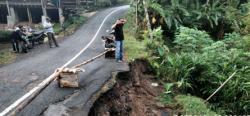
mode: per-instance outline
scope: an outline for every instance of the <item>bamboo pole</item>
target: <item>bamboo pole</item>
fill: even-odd
[[[46,79],[36,87],[34,88],[26,94],[16,101],[10,106],[4,110],[4,111],[0,113],[0,116],[5,116],[7,115],[14,116],[26,106],[39,94],[42,90],[46,87],[61,73],[63,68],[59,70],[56,70],[51,76]],[[12,110],[13,109],[15,110]]]
[[[19,112],[33,100],[36,96],[40,94],[42,90],[46,88],[53,80],[57,79],[57,77],[64,71],[62,70],[66,67],[62,67],[62,68],[57,69],[50,77],[46,79],[36,87],[34,88],[18,100],[12,105],[6,109],[2,112],[1,111],[0,116],[6,116],[4,115],[14,116]],[[92,58],[72,67],[73,68],[78,68],[91,62],[98,58],[99,58],[109,51],[113,50],[114,49],[108,49],[106,50],[100,54]],[[11,109],[16,108],[13,110]]]
[[[235,73],[236,75],[236,70],[222,85],[213,93],[207,98],[205,102],[207,102],[221,89],[233,76],[234,78]]]
[[[98,58],[99,58],[104,55],[108,52],[112,50],[113,49],[108,49],[106,50],[102,53],[90,59],[83,62],[72,67],[73,68],[78,68],[91,62]]]

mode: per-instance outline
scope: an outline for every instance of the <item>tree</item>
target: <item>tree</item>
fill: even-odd
[[[210,32],[215,38],[219,38],[219,39],[223,38],[225,31],[225,27],[235,29],[239,29],[241,21],[237,18],[242,15],[244,14],[240,13],[240,8],[239,6],[243,3],[245,2],[241,2],[237,0],[169,0],[164,2],[168,4],[162,4],[162,0],[153,0],[149,5],[149,7],[163,17],[164,20],[170,30],[174,30],[178,28],[179,26],[184,25],[182,26],[195,27]]]
[[[159,4],[155,2],[151,2],[149,7],[156,11],[157,12],[163,17],[165,22],[169,28],[169,29],[173,29],[173,28],[177,29],[183,22],[183,21],[182,17],[189,16],[190,14],[187,9],[183,6],[182,2],[181,1],[183,0],[171,0],[170,3],[170,4],[164,6]]]
[[[152,31],[152,27],[150,21],[148,10],[148,1],[144,0],[143,0],[144,10],[147,22],[148,32],[149,30],[150,39],[153,39]]]

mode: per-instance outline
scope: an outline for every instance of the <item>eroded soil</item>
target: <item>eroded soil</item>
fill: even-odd
[[[149,68],[149,64],[144,60],[137,60],[130,64],[130,68],[131,70],[128,74],[124,75],[119,75],[117,78],[117,82],[113,88],[106,93],[104,94],[96,101],[89,114],[89,116],[165,116],[170,115],[171,109],[165,106],[161,103],[160,104],[159,97],[160,95],[163,91],[163,87],[159,85],[160,86],[152,86],[152,82],[153,83],[157,82],[154,77],[149,74],[153,71]]]

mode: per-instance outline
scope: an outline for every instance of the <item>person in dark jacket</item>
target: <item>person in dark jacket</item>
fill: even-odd
[[[127,22],[125,19],[118,19],[114,25],[112,25],[112,29],[116,32],[114,32],[115,37],[116,45],[115,57],[117,62],[122,62],[123,60],[123,42],[124,38],[123,29],[124,24]]]
[[[17,28],[16,26],[14,33],[13,31],[11,35],[11,39],[13,50],[16,54],[17,53],[20,52],[19,45],[19,41],[26,42],[22,37],[23,35],[24,37],[24,33],[22,33],[21,28],[22,30],[23,26],[18,26]]]

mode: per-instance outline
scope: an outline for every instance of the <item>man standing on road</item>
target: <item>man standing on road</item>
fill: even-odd
[[[59,46],[55,38],[53,29],[53,25],[51,23],[50,17],[49,19],[47,16],[46,21],[43,22],[43,26],[47,34],[50,48],[52,48],[52,44],[51,41],[53,41],[56,47],[60,47]]]
[[[123,60],[123,42],[124,38],[123,29],[124,24],[127,22],[125,19],[118,19],[114,25],[112,27],[113,30],[115,30],[115,35],[114,33],[115,37],[116,45],[115,57],[117,62],[122,62]]]

